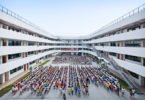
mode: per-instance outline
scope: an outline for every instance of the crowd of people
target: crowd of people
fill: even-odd
[[[40,67],[34,70],[34,72],[32,72],[29,76],[24,79],[20,80],[21,81],[16,82],[12,88],[12,93],[14,96],[17,92],[18,93],[21,95],[25,92],[27,91],[31,91],[31,95],[34,94],[36,94],[38,96],[42,96],[42,97],[47,93],[50,91],[52,85],[56,78],[57,73],[58,75],[59,69],[58,67],[54,67],[50,66],[51,67]]]
[[[56,56],[52,63],[53,64],[65,64],[66,63],[68,64],[79,65],[77,64],[82,65],[91,65],[91,62],[87,56],[70,56],[66,55],[68,56]]]
[[[81,65],[56,66],[51,65],[46,67],[36,67],[34,71],[30,73],[30,75],[24,79],[18,81],[13,85],[12,90],[12,94],[14,95],[18,93],[21,95],[25,92],[28,91],[30,91],[31,95],[41,96],[43,99],[45,95],[49,93],[51,89],[54,89],[54,91],[59,91],[60,95],[61,96],[62,96],[64,100],[66,100],[66,96],[76,96],[81,97],[82,95],[85,96],[89,96],[89,85],[92,84],[93,84],[98,87],[99,86],[103,86],[106,90],[111,91],[117,94],[118,96],[123,95],[124,95],[125,91],[125,89],[119,84],[118,79],[117,79],[102,69],[98,69],[97,67],[87,66],[86,67],[82,66],[79,62],[87,62],[86,60],[89,58],[85,57],[80,57],[76,56],[76,57],[67,56],[64,57],[56,57],[52,63],[57,63],[57,64],[65,62],[67,63],[71,62],[75,62],[75,64],[79,64],[80,64]],[[133,96],[135,92],[131,90],[131,95]]]

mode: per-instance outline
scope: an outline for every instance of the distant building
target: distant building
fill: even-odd
[[[88,36],[80,37],[59,37],[50,35],[45,31],[32,24],[26,20],[18,16],[14,13],[4,7],[0,7],[0,83],[3,84],[8,81],[25,71],[41,62],[45,61],[51,54],[62,52],[71,52],[72,55],[88,55],[97,56],[100,61],[104,61],[108,67],[110,71],[118,76],[124,80],[133,87],[137,87],[144,86],[145,88],[145,5],[144,5],[130,12],[126,15],[121,17],[108,25],[95,32],[95,33]]]

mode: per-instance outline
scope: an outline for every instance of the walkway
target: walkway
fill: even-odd
[[[19,79],[27,74],[30,70],[26,70],[28,71],[25,71],[19,74],[10,80],[5,83],[1,85],[0,86],[0,90],[6,87],[7,86],[11,85],[13,83]],[[50,61],[46,64],[45,65],[45,66],[49,66],[51,64],[55,57],[50,58],[48,60]],[[36,66],[38,66],[37,64]]]
[[[145,95],[134,95],[136,96],[132,99],[130,99],[129,95],[127,92],[126,95],[124,97],[120,97],[113,93],[108,91],[103,87],[102,86],[96,87],[95,85],[91,84],[90,83],[89,90],[90,95],[88,96],[84,96],[78,97],[74,95],[75,96],[71,96],[67,95],[67,100],[140,100],[144,100],[145,96]],[[40,99],[38,100],[42,99],[42,98],[35,95],[31,95],[30,92],[25,92],[24,94],[20,95],[18,94],[14,96],[11,95],[11,92],[8,93],[1,98],[0,99],[1,100],[33,100],[38,99],[36,100]],[[62,97],[61,95],[60,97],[59,91],[52,89],[51,90],[49,93],[50,94],[45,95],[44,99],[42,100],[63,100]]]
[[[110,91],[107,91],[102,85],[98,87],[97,87],[93,84],[91,83],[89,86],[89,96],[85,96],[81,95],[81,97],[79,97],[75,95],[71,96],[66,93],[66,100],[145,100],[145,95],[140,95],[136,94],[134,98],[130,98],[129,93],[126,91],[125,95],[123,97],[121,96],[116,96],[118,95]],[[10,91],[2,97],[1,96],[0,100],[59,100],[63,100],[62,96],[59,94],[59,90],[54,90],[52,87],[50,91],[50,92],[44,96],[44,98],[42,99],[42,96],[38,96],[35,94],[31,95],[31,91],[25,91],[21,96],[18,92],[16,95],[12,96],[12,95],[11,91]],[[52,58],[48,64],[47,62],[47,66],[51,64],[51,63],[54,58],[53,59]]]

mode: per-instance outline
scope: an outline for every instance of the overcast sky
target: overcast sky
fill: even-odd
[[[145,0],[0,0],[0,4],[13,11],[25,18],[29,20],[43,29],[54,35],[61,36],[80,36],[87,35],[94,32],[111,21],[117,18],[131,10],[145,3]]]

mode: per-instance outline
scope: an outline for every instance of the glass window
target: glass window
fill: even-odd
[[[33,61],[29,63],[30,65],[35,63],[35,61]]]
[[[19,53],[15,54],[12,54],[8,55],[8,59],[11,60],[9,59],[14,59],[20,57],[22,55]]]
[[[34,54],[34,51],[30,51],[32,52],[28,52],[28,55],[30,55]]]
[[[8,43],[9,46],[21,46],[21,41],[11,40],[9,40]]]
[[[130,71],[127,72],[131,73],[129,74],[138,79],[139,77],[140,76],[135,73]]]
[[[125,58],[131,60],[139,62],[141,62],[141,57],[134,56],[126,55],[125,54]]]
[[[28,42],[28,46],[35,45],[35,43],[33,42]]]
[[[126,41],[125,44],[125,46],[134,47],[141,47],[141,41]]]
[[[113,56],[116,56],[116,53],[110,52],[109,54]]]
[[[15,68],[11,70],[10,69],[10,74],[12,74],[24,68],[22,67],[24,66],[20,66],[16,68]]]
[[[116,43],[115,42],[111,42],[110,45],[111,46],[116,46]]]

